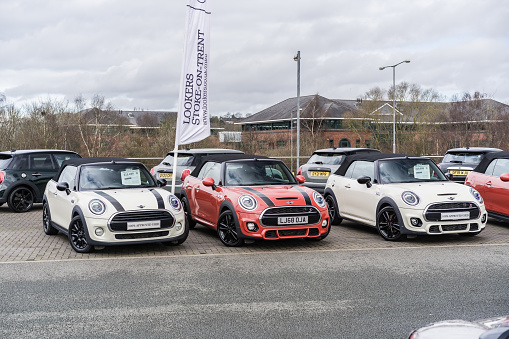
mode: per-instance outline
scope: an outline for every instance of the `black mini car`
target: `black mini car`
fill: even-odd
[[[47,183],[57,172],[63,161],[72,158],[80,158],[81,156],[75,152],[64,150],[11,150],[13,151],[0,152],[0,206],[7,202],[8,206],[15,212],[26,212],[30,210],[34,203],[42,202],[42,198],[45,187]]]
[[[467,176],[480,162],[483,158],[485,154],[493,152],[498,152],[503,150],[497,148],[479,147],[466,147],[460,148],[449,149],[444,156],[441,162],[438,166],[445,174],[452,174],[452,181],[460,183],[464,183]]]

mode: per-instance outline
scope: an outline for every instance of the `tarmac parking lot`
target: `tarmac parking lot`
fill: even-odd
[[[295,239],[272,241],[263,241],[248,243],[242,247],[231,248],[223,245],[218,238],[215,231],[200,225],[193,229],[185,243],[178,246],[165,246],[160,244],[113,246],[86,254],[77,253],[73,251],[65,235],[48,236],[42,230],[42,204],[36,204],[30,212],[24,213],[14,213],[5,205],[0,207],[0,262],[41,261],[88,259],[94,259],[136,257],[167,257],[189,255],[209,255],[263,253],[320,251],[354,250],[369,249],[426,247],[441,246],[481,246],[509,244],[509,224],[502,223],[491,220],[484,231],[479,236],[467,237],[458,235],[422,236],[399,242],[392,242],[384,241],[373,228],[346,221],[339,225],[334,225],[328,237],[318,242]]]

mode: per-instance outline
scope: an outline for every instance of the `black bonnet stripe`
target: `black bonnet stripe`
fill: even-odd
[[[163,209],[165,208],[164,203],[164,201],[161,195],[157,191],[153,189],[149,189],[156,198],[158,206],[158,209]]]
[[[119,203],[120,202],[110,195],[104,192],[100,191],[95,191],[93,192],[103,197],[109,201],[117,210],[118,211],[125,211],[121,204]]]
[[[298,186],[294,186],[294,188],[298,190],[302,195],[304,198],[306,205],[312,205],[311,200],[309,196],[305,190]]]
[[[242,188],[256,195],[260,198],[270,207],[274,207],[275,205],[269,197],[258,191],[249,187],[244,187]]]

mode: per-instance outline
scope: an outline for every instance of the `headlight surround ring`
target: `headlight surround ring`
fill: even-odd
[[[168,199],[169,201],[170,206],[176,211],[180,211],[182,208],[181,202],[180,201],[176,196],[170,195]]]
[[[411,206],[416,206],[420,201],[418,195],[413,192],[409,191],[406,191],[402,193],[401,197],[403,201],[407,204]]]
[[[313,199],[318,206],[322,208],[325,208],[326,206],[326,202],[323,196],[319,193],[315,191],[312,195],[313,195]]]
[[[88,205],[89,209],[92,213],[96,215],[100,215],[104,213],[106,210],[106,206],[102,200],[98,199],[94,199],[90,201]]]
[[[246,210],[249,211],[255,210],[258,206],[258,202],[257,202],[256,198],[249,194],[244,194],[238,198],[238,202],[241,207]]]
[[[483,199],[481,195],[477,190],[472,187],[470,187],[470,192],[475,199],[475,200],[481,204],[483,204],[484,203]]]

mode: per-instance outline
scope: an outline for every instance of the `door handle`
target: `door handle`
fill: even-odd
[[[195,190],[198,191],[201,189],[198,187],[196,187]]]
[[[351,186],[349,185],[345,185],[345,188],[351,188]]]
[[[39,173],[34,173],[31,175],[37,177],[43,175]]]
[[[486,186],[492,186],[492,183],[490,182],[485,183]]]

